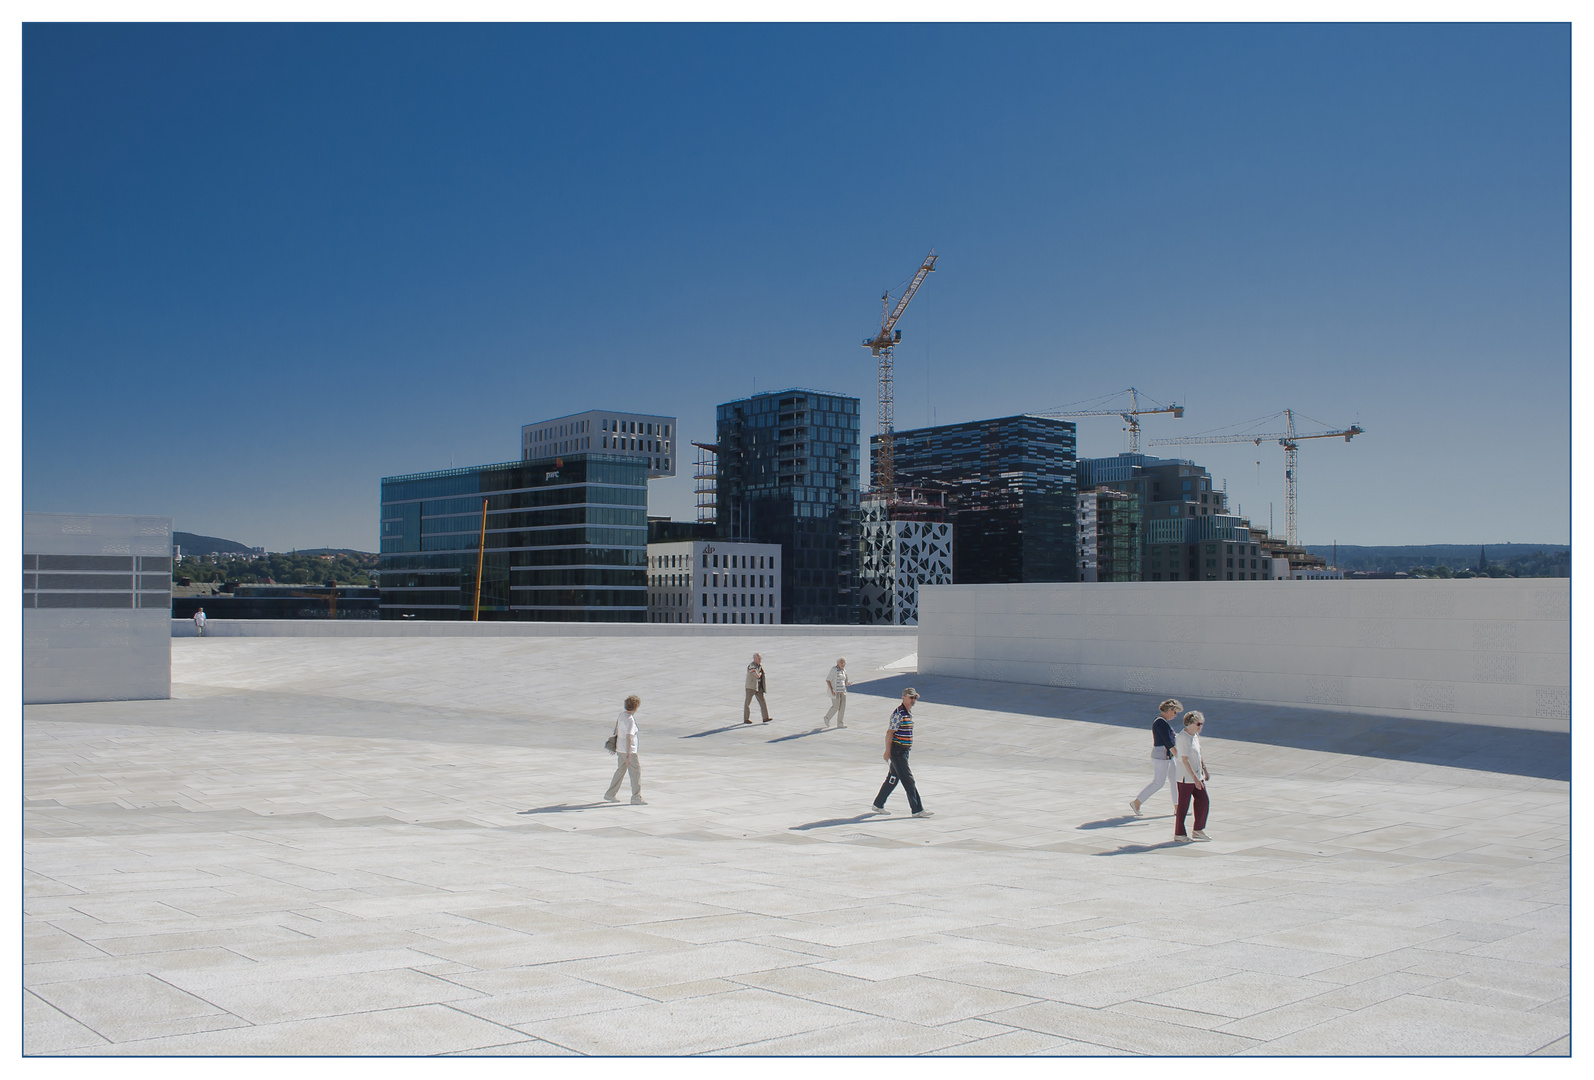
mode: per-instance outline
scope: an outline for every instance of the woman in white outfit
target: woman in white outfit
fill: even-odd
[[[640,795],[641,777],[638,753],[638,729],[636,721],[636,713],[642,700],[634,694],[626,698],[623,711],[617,718],[615,728],[617,768],[603,800],[612,802],[617,801],[617,793],[623,779],[629,771],[632,798],[631,805],[647,805]]]
[[[1175,843],[1187,843],[1193,840],[1205,841],[1209,839],[1204,830],[1209,810],[1209,799],[1206,789],[1207,771],[1201,755],[1200,734],[1205,722],[1202,712],[1192,710],[1184,714],[1183,721],[1184,729],[1176,737],[1175,757],[1178,768],[1178,801],[1176,813]],[[1185,816],[1192,800],[1195,804],[1194,827],[1190,835],[1185,835]]]

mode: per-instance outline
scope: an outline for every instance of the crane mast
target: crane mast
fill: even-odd
[[[1258,435],[1242,434],[1207,436],[1192,436],[1152,440],[1152,445],[1181,445],[1250,442],[1259,445],[1264,441],[1276,441],[1284,448],[1285,455],[1286,544],[1293,549],[1297,546],[1298,466],[1299,443],[1309,439],[1344,437],[1347,442],[1356,435],[1364,433],[1364,429],[1355,424],[1346,429],[1302,435],[1297,433],[1294,424],[1294,409],[1285,409],[1282,414],[1285,419],[1285,431]]]
[[[901,341],[901,332],[895,329],[896,324],[928,274],[933,271],[937,256],[932,249],[892,310],[889,292],[882,295],[882,314],[880,330],[873,338],[864,340],[863,344],[878,360],[879,397],[877,418],[880,436],[873,486],[877,493],[889,501],[894,497],[894,396],[893,379],[894,345]]]

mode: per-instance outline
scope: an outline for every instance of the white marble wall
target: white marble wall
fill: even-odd
[[[1178,697],[1195,709],[1226,699],[1565,732],[1570,730],[1570,581],[1566,579],[1480,579],[1476,580],[1208,582],[926,586],[922,592],[918,666],[921,673]]]
[[[30,598],[24,594],[23,625],[23,699],[25,704],[170,698],[170,569],[165,571],[166,606],[136,606],[135,589],[127,587],[125,607],[34,608],[27,606]],[[170,557],[172,525],[171,518],[43,513],[24,513],[24,586],[29,586],[27,556],[60,555],[129,556]]]

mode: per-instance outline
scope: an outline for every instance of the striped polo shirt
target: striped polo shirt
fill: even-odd
[[[889,725],[892,749],[896,750],[907,751],[911,749],[913,734],[913,720],[911,713],[907,707],[899,705],[892,714]]]

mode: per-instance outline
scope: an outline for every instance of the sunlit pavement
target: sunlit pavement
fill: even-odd
[[[1137,820],[1127,803],[1149,776],[1149,724],[1157,698],[951,680],[884,669],[914,648],[911,637],[722,638],[334,639],[218,638],[173,641],[173,700],[25,708],[25,1052],[36,1054],[1567,1054],[1569,1044],[1569,794],[1566,739],[1186,700],[1207,711],[1213,840],[1174,848],[1169,794],[1155,795]],[[920,689],[913,767],[932,819],[912,819],[899,791],[884,818],[864,814],[884,777],[884,723],[903,685]],[[615,762],[601,747],[626,693],[639,693],[644,806],[600,803]],[[765,653],[774,723],[742,725],[742,669],[754,647]],[[840,654],[856,680],[844,730],[822,730],[825,673]]]

